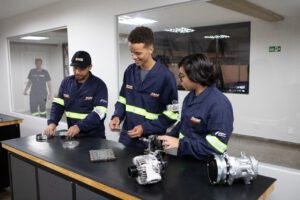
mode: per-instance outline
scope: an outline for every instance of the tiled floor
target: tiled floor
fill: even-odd
[[[11,200],[11,197],[9,188],[3,188],[5,189],[0,189],[0,200]]]

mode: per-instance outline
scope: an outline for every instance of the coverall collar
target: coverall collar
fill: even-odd
[[[204,91],[197,96],[194,91],[195,90],[191,91],[191,95],[189,97],[187,102],[189,106],[190,106],[194,104],[198,104],[203,102],[212,91],[215,87],[214,85],[212,86],[207,87]]]

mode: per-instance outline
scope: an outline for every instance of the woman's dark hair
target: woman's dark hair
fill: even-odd
[[[133,30],[131,32],[128,37],[128,41],[131,43],[144,43],[146,47],[147,46],[155,44],[154,43],[154,35],[151,29],[147,27],[139,26],[141,27],[137,27]]]
[[[191,81],[201,84],[203,86],[210,86],[215,83],[216,77],[215,69],[214,68],[213,64],[206,55],[202,54],[192,54],[194,55],[189,55],[183,58],[179,63],[179,68],[183,67],[187,75]]]

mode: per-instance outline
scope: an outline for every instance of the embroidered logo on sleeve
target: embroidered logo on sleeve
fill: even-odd
[[[194,124],[200,124],[201,123],[201,119],[197,118],[192,116],[190,119],[190,121]]]
[[[152,92],[150,94],[151,97],[157,98],[161,95],[160,94]]]
[[[103,99],[100,99],[100,103],[108,103],[107,100]]]
[[[126,88],[129,89],[131,89],[132,91],[133,87],[134,86],[126,84]]]
[[[216,133],[215,131],[215,136],[220,136],[218,137],[226,138],[226,135],[228,134],[218,131]]]

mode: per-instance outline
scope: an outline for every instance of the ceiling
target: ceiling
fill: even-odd
[[[32,11],[33,10],[40,8],[59,1],[65,1],[63,0],[0,0],[0,20],[2,19],[11,17],[20,14]],[[288,16],[299,16],[300,14],[300,0],[248,0],[251,2],[268,9],[285,17]],[[188,17],[190,17],[190,15],[194,15],[195,13],[184,10],[179,12],[185,12],[184,14]],[[212,13],[208,13],[210,17],[211,15],[212,17]]]
[[[12,17],[13,16],[31,11],[48,5],[63,0],[0,0],[0,20],[6,18]]]
[[[174,28],[182,26],[189,27],[195,27],[213,25],[249,21],[258,19],[256,18],[214,5],[207,2],[197,1],[191,1],[186,3],[148,10],[134,13],[130,13],[129,16],[134,17],[140,17],[152,19],[159,22],[149,25],[147,25],[155,31],[161,31],[167,28]],[[300,16],[300,0],[248,0],[251,2],[274,12],[284,17],[295,16]],[[131,31],[134,26],[128,25],[119,24],[119,33],[127,34]]]
[[[11,42],[17,43],[21,43],[40,44],[57,45],[59,44],[68,43],[67,29],[65,28],[61,29],[56,30],[30,34],[19,36],[9,38],[10,43]],[[48,37],[48,39],[44,40],[40,40],[36,41],[32,40],[25,40],[19,39],[24,36],[39,36]]]

